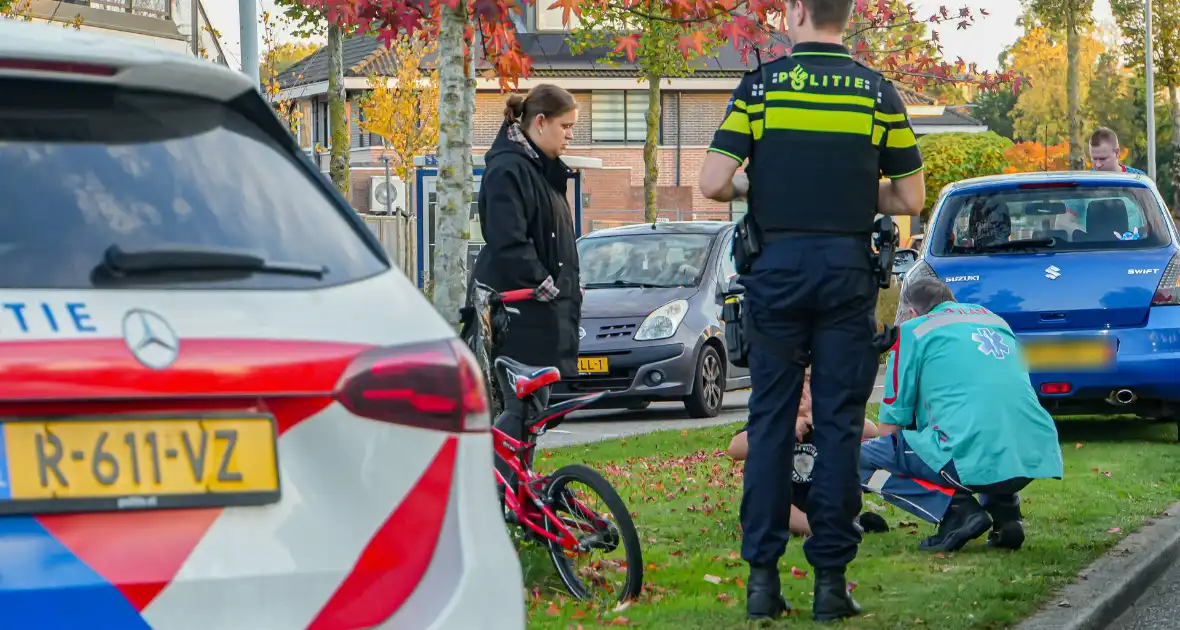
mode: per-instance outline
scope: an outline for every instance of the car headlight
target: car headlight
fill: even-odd
[[[671,337],[675,332],[688,311],[688,302],[682,298],[664,305],[651,312],[642,323],[634,336],[635,340],[655,340]]]

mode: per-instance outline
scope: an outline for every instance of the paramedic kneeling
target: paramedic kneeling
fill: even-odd
[[[885,393],[879,417],[881,436],[862,445],[860,462],[863,489],[875,492],[894,505],[939,526],[936,534],[922,541],[918,549],[929,551],[956,551],[991,528],[988,546],[1018,550],[1025,540],[1018,494],[1034,479],[1062,479],[1063,461],[1054,422],[1035,396],[1017,339],[1004,320],[981,306],[956,302],[950,289],[938,278],[914,277],[902,287],[899,336],[890,354],[885,376]]]

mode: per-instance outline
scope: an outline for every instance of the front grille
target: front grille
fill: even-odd
[[[609,325],[600,327],[599,332],[596,336],[597,339],[607,339],[624,337],[628,337],[634,334],[636,324],[619,324],[617,325]]]
[[[557,384],[555,390],[566,393],[583,393],[603,391],[624,390],[630,387],[634,381],[638,368],[613,368],[606,374],[586,374],[564,379]]]

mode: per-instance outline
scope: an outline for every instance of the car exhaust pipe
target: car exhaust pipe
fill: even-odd
[[[1107,400],[1108,403],[1118,406],[1125,406],[1134,403],[1138,397],[1132,390],[1128,389],[1113,390]]]

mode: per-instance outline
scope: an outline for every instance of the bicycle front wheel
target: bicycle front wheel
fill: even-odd
[[[578,549],[568,549],[558,542],[548,542],[548,550],[560,578],[571,594],[579,599],[603,603],[637,598],[641,592],[644,566],[638,534],[626,505],[616,490],[600,473],[584,465],[567,465],[548,476],[545,496],[547,505],[578,540]],[[548,523],[551,532],[557,529],[553,523]],[[603,552],[604,558],[596,558],[598,552]]]

